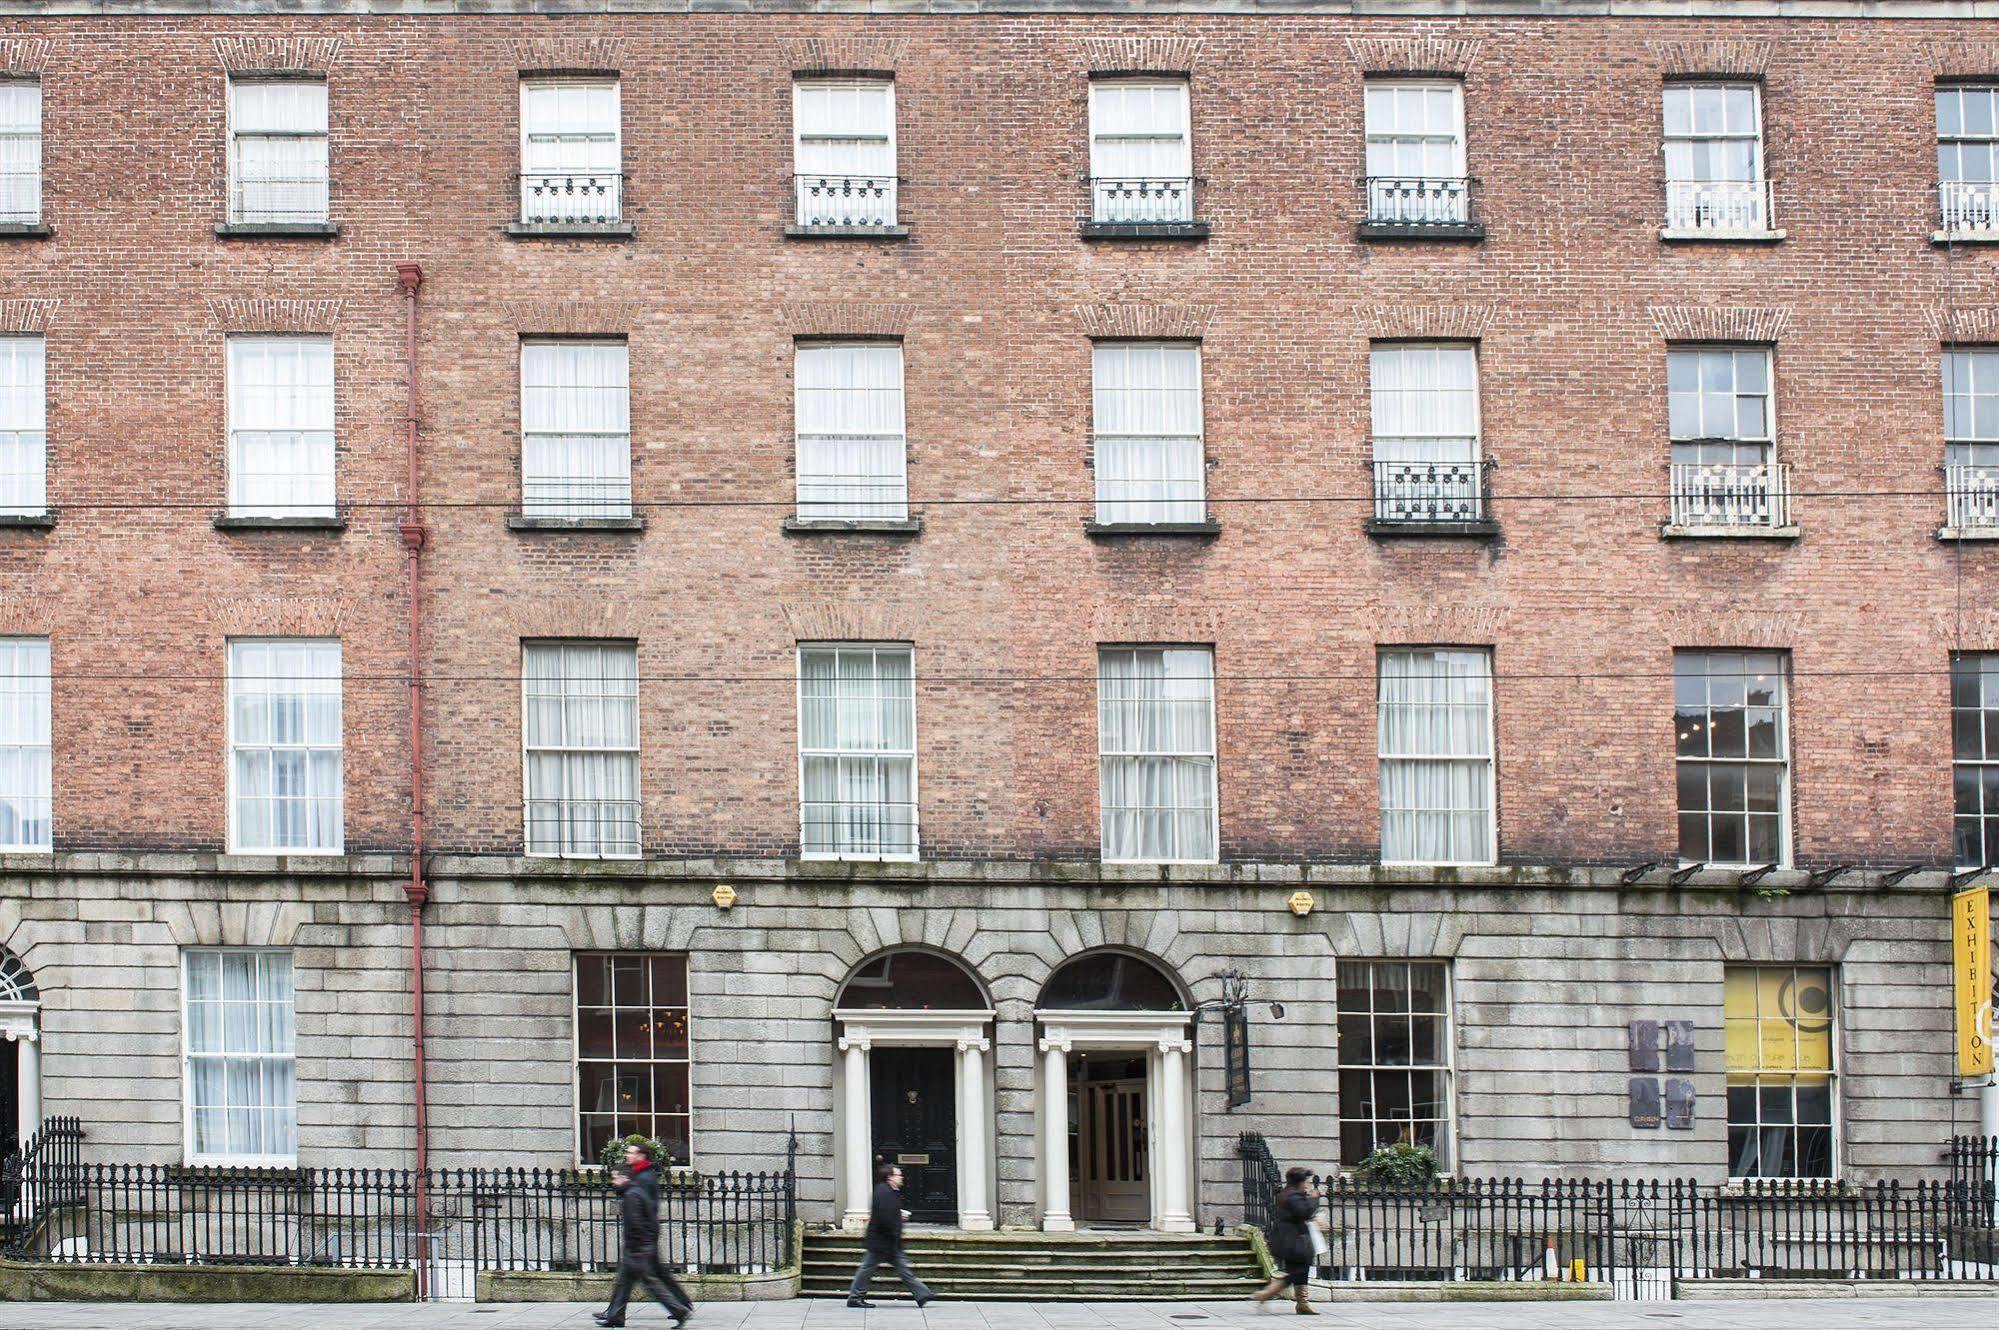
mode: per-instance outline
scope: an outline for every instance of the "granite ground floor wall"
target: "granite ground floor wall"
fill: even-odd
[[[1190,1007],[1219,1001],[1226,969],[1247,982],[1252,1098],[1227,1105],[1222,1023],[1211,1011],[1190,1025],[1192,1216],[1205,1226],[1238,1213],[1240,1132],[1262,1132],[1280,1161],[1322,1166],[1338,1158],[1341,1112],[1334,972],[1340,959],[1432,959],[1448,964],[1454,1167],[1470,1174],[1727,1176],[1722,973],[1730,963],[1810,964],[1834,968],[1838,1169],[1850,1179],[1938,1176],[1945,1139],[1978,1126],[1976,1097],[1954,1094],[1947,880],[1935,872],[1888,884],[1862,873],[1814,890],[1801,874],[1778,874],[1742,890],[1727,873],[1625,885],[1615,871],[1506,869],[1453,873],[1289,865],[1129,871],[1089,865],[564,864],[493,857],[436,859],[425,918],[430,1155],[434,1165],[568,1165],[577,1154],[575,953],[587,951],[682,952],[688,957],[693,1152],[697,1168],[775,1168],[796,1131],[805,1218],[834,1220],[840,1199],[841,1061],[834,998],[855,967],[887,949],[918,948],[957,959],[986,995],[991,1198],[1000,1225],[1038,1222],[1044,1144],[1037,1008],[1047,979],[1066,959],[1104,948],[1148,959],[1172,977]],[[294,959],[298,1162],[406,1165],[412,1160],[409,934],[402,865],[388,858],[285,862],[209,856],[65,856],[0,860],[0,941],[26,965],[40,993],[41,1112],[80,1115],[91,1159],[185,1160],[181,952],[206,945],[283,947]],[[1693,1115],[1685,1129],[1632,1125],[1631,1022],[1691,1022]]]

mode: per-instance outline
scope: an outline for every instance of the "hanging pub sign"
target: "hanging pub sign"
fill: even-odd
[[[1246,1004],[1236,1003],[1223,1008],[1227,1108],[1233,1108],[1247,1104],[1251,1098],[1249,1058],[1249,1024]]]

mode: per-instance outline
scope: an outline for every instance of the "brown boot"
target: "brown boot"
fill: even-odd
[[[1283,1290],[1286,1281],[1280,1277],[1274,1279],[1265,1287],[1252,1295],[1252,1300],[1259,1303],[1267,1302]]]
[[[1296,1314],[1305,1315],[1318,1315],[1317,1309],[1311,1306],[1308,1299],[1308,1286],[1302,1283],[1294,1287]]]

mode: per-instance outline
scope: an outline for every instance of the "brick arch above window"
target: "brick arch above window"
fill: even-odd
[[[0,333],[44,333],[53,321],[61,302],[57,299],[28,298],[24,299],[0,299]]]
[[[1377,305],[1364,307],[1362,321],[1367,336],[1372,339],[1395,340],[1475,341],[1482,338],[1495,312],[1493,306],[1454,303],[1433,305]]]
[[[614,37],[549,36],[517,39],[512,44],[518,68],[524,72],[584,71],[614,73],[620,69],[621,40]]]
[[[1652,46],[1664,77],[1688,78],[1705,76],[1760,79],[1765,73],[1773,51],[1773,44],[1766,41],[1718,40],[1659,43]]]
[[[1999,305],[1976,306],[1956,305],[1936,305],[1926,311],[1926,317],[1941,343],[1999,344]]]
[[[323,74],[336,62],[342,46],[342,39],[337,37],[244,37],[215,37],[214,48],[223,68],[232,74],[277,72]]]
[[[505,302],[509,320],[522,336],[624,336],[640,320],[641,306],[634,302],[530,300]]]
[[[1926,44],[1935,76],[1944,79],[1985,78],[1999,76],[1999,42],[1951,42],[1941,41]]]
[[[223,333],[298,333],[331,334],[337,329],[342,307],[341,300],[258,298],[221,298],[208,301],[214,326]]]
[[[1650,306],[1648,311],[1661,336],[1668,341],[1778,343],[1788,329],[1789,309],[1781,307],[1704,306]]]
[[[347,598],[330,596],[232,596],[218,606],[217,623],[222,634],[229,637],[339,637],[349,608]]]
[[[871,302],[795,302],[781,305],[778,310],[779,320],[793,337],[847,336],[852,337],[897,337],[905,335],[913,308],[908,304]]]
[[[1148,73],[1191,74],[1200,56],[1202,44],[1200,37],[1176,36],[1130,36],[1126,37],[1087,37],[1080,40],[1081,53],[1090,73],[1119,74]]]
[[[790,59],[793,74],[801,76],[856,75],[875,75],[893,77],[907,45],[903,38],[878,35],[855,35],[851,36],[805,38],[792,43]]]
[[[20,77],[40,75],[46,67],[53,48],[53,40],[49,38],[0,39],[0,75]]]
[[[1347,44],[1352,57],[1364,75],[1432,76],[1463,77],[1468,75],[1477,56],[1480,44],[1476,38],[1450,38],[1434,36],[1409,36],[1376,38],[1349,38]]]
[[[1204,337],[1217,312],[1213,305],[1173,305],[1138,303],[1106,303],[1075,306],[1075,311],[1088,337],[1095,339],[1198,340]]]
[[[912,612],[901,607],[846,601],[786,601],[780,606],[795,642],[912,642],[917,639],[916,620]]]

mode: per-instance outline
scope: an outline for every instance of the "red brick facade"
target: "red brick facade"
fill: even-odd
[[[1999,252],[1934,245],[1936,79],[1999,70],[1999,49],[1947,21],[777,15],[753,16],[17,18],[0,24],[0,64],[42,78],[49,237],[0,247],[0,331],[46,326],[52,531],[0,531],[0,631],[53,638],[56,848],[220,847],[224,837],[223,641],[247,633],[338,635],[344,644],[348,848],[407,845],[399,260],[424,265],[420,338],[431,835],[441,849],[517,851],[521,842],[519,641],[544,635],[638,640],[647,854],[796,852],[796,643],[847,638],[914,642],[924,858],[1096,854],[1095,646],[1112,641],[1215,645],[1223,859],[1373,859],[1379,837],[1373,671],[1377,644],[1491,645],[1496,669],[1502,862],[1663,860],[1674,853],[1673,648],[1775,646],[1792,652],[1795,852],[1799,863],[1946,861],[1950,851],[1949,652],[1999,648],[1999,544],[1941,544],[1941,344],[1998,338]],[[1209,494],[1218,540],[1090,541],[1090,337],[1138,332],[1202,337]],[[1474,336],[1500,537],[1488,543],[1366,535],[1370,338]],[[1665,541],[1666,343],[1691,336],[1773,341],[1777,453],[1796,469],[1797,541]],[[914,538],[785,535],[792,497],[792,340],[830,331],[903,337]],[[251,328],[334,333],[343,532],[223,533],[223,335]],[[637,533],[517,533],[504,521],[519,498],[518,339],[548,331],[629,337]],[[1460,72],[1486,239],[1473,245],[1357,241],[1365,71]],[[794,69],[894,69],[906,241],[786,240]],[[1189,70],[1203,242],[1082,241],[1092,70]],[[630,241],[511,239],[520,71],[553,67],[620,72]],[[330,83],[334,240],[222,240],[225,68],[316,68]],[[1660,81],[1686,72],[1759,75],[1780,244],[1661,243]]]

